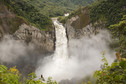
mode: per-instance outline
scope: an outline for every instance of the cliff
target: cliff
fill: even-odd
[[[55,31],[54,30],[52,31],[42,31],[39,29],[33,26],[25,25],[27,24],[22,24],[19,28],[13,35],[15,39],[23,41],[29,44],[30,43],[34,44],[38,51],[39,50],[40,52],[47,53],[55,51],[54,50],[55,35]]]
[[[21,73],[25,76],[30,73],[34,71],[35,71],[38,60],[43,57],[53,53],[55,48],[55,32],[53,24],[49,29],[45,30],[43,30],[41,29],[30,25],[31,23],[26,19],[22,17],[16,15],[18,14],[14,13],[12,9],[8,6],[3,3],[3,0],[0,0],[0,40],[2,40],[5,35],[8,35],[14,39],[21,42],[21,44],[24,43],[26,47],[26,51],[28,53],[22,52],[22,55],[14,54],[18,52],[15,51],[14,52],[12,47],[12,50],[13,52],[9,51],[6,50],[7,53],[10,52],[12,53],[7,55],[12,56],[12,57],[16,55],[16,57],[14,57],[18,59],[12,61],[11,63],[5,63],[2,59],[1,63],[6,65],[10,67],[11,66],[17,66],[17,67]],[[34,46],[34,49],[31,49],[27,46],[31,45],[31,43],[33,48]],[[18,49],[17,51],[25,50],[25,49],[21,49],[17,48]],[[15,45],[11,46],[14,47],[16,47],[15,43],[13,43]],[[9,47],[9,44],[6,45]],[[2,53],[0,56],[3,56]],[[6,55],[4,56],[6,57]]]
[[[31,26],[29,22],[23,18],[18,16],[8,7],[1,1],[3,0],[0,0],[0,38],[1,38],[5,35],[12,35],[15,39],[20,40],[28,44],[32,43],[33,45],[34,43],[35,48],[41,53],[50,53],[54,51],[55,41],[55,34],[54,27],[49,30],[43,30],[43,31],[38,28],[37,28],[33,26]]]
[[[70,40],[71,39],[77,39],[82,38],[86,36],[90,36],[90,35],[98,33],[102,28],[105,28],[105,26],[103,22],[102,21],[94,23],[95,24],[90,23],[90,11],[88,7],[85,7],[80,13],[74,16],[67,20],[66,24],[65,25],[68,39]]]

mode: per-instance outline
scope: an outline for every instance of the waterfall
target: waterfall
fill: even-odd
[[[109,63],[112,63],[114,59],[114,58],[110,56],[114,56],[114,52],[109,48],[108,43],[109,42],[111,41],[111,37],[108,32],[104,30],[105,31],[100,31],[100,33],[96,35],[91,35],[91,37],[84,38],[80,39],[73,39],[69,40],[69,47],[67,47],[67,40],[66,33],[65,29],[62,24],[58,22],[56,18],[52,20],[55,26],[56,40],[55,46],[56,48],[54,54],[50,56],[46,56],[45,58],[41,59],[40,58],[39,66],[36,70],[36,73],[39,78],[40,78],[41,73],[46,80],[49,78],[47,77],[51,77],[58,82],[59,82],[62,80],[70,80],[74,79],[79,80],[84,78],[88,76],[89,75],[93,74],[94,71],[100,69],[100,67],[102,63],[101,58],[102,60],[102,54],[99,52],[102,52],[104,49],[106,52],[106,56],[105,56],[108,60]],[[74,84],[74,83],[72,83],[70,84]],[[69,55],[67,54],[69,53]],[[69,56],[69,58],[67,57]],[[76,84],[77,84],[76,82],[75,83]],[[66,84],[68,84],[67,82]],[[68,53],[67,52],[68,50]]]
[[[67,40],[66,33],[65,29],[63,25],[56,20],[58,19],[53,19],[53,22],[55,26],[56,42],[56,49],[54,55],[54,59],[60,58],[65,59],[69,58],[68,57],[67,48]]]
[[[43,67],[39,67],[36,71],[37,71],[36,73],[39,77],[40,73],[45,77],[43,78],[47,79],[49,77],[54,77],[52,78],[58,81],[61,80],[61,76],[62,75],[66,75],[63,77],[62,78],[65,79],[65,77],[67,77],[68,74],[66,73],[62,73],[67,70],[66,69],[64,66],[67,65],[68,61],[67,58],[68,60],[67,45],[67,40],[65,27],[60,23],[58,22],[56,18],[54,18],[52,19],[55,26],[56,41],[55,45],[56,43],[55,47],[56,47],[54,54],[50,56],[45,57],[44,59],[40,60],[42,62],[41,66]]]

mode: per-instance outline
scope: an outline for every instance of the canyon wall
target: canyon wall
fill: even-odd
[[[0,0],[0,38],[1,38],[5,35],[11,35],[17,40],[21,40],[21,41],[26,43],[29,44],[33,44],[37,50],[35,51],[39,51],[41,53],[52,53],[54,51],[55,45],[55,30],[53,25],[52,24],[53,28],[54,29],[48,30],[41,30],[38,28],[30,25],[30,23],[28,22],[23,18],[16,15],[13,12],[9,7],[5,6],[2,2],[2,0]]]
[[[34,44],[38,51],[39,50],[41,52],[45,53],[49,53],[54,51],[55,36],[55,31],[54,30],[52,31],[42,31],[39,29],[33,26],[25,25],[27,24],[22,24],[19,28],[13,35],[15,39],[20,40],[29,44],[30,43]]]
[[[86,36],[89,36],[93,34],[97,34],[101,29],[105,28],[105,24],[104,23],[100,21],[93,24],[90,22],[90,12],[88,7],[85,7],[81,12],[81,13],[75,16],[74,16],[67,20],[66,24],[65,25],[68,39],[70,40],[71,39],[77,39],[82,38]]]

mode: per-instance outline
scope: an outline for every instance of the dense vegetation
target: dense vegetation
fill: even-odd
[[[102,61],[104,62],[104,66],[103,64],[101,70],[97,70],[94,75],[94,77],[98,78],[97,79],[96,84],[125,84],[126,82],[126,59],[125,58],[121,58],[119,53],[116,53],[117,59],[118,60],[114,62],[110,65],[112,66],[109,66],[107,61],[106,58],[103,57]]]
[[[28,1],[38,9],[41,10],[39,11],[45,15],[48,15],[50,17],[63,16],[65,13],[70,12],[73,10],[75,10],[79,5],[83,6],[87,6],[85,5],[90,4],[94,2],[96,0],[34,0],[30,1],[32,0],[26,0]]]
[[[33,25],[34,25],[40,28],[41,29],[45,29],[43,30],[48,29],[48,30],[52,29],[52,21],[51,21],[50,17],[63,16],[65,12],[66,13],[69,12],[73,10],[77,7],[79,6],[77,5],[82,5],[84,6],[93,2],[95,0],[78,0],[80,1],[76,0],[19,0],[21,1],[17,0],[3,0],[6,5],[12,9],[13,9],[13,10],[17,15],[22,17],[26,19],[30,23]]]
[[[67,20],[77,15],[80,16],[78,15],[82,14],[82,11],[86,9],[87,7],[88,9],[88,6],[84,7],[83,6],[79,6],[77,9],[71,12],[70,12],[69,16],[65,17],[66,16],[59,16],[58,19],[61,23],[65,24]]]
[[[15,0],[4,0],[4,3],[10,7],[11,8],[12,8],[15,13],[19,16],[21,16],[28,20],[29,22],[42,29],[52,28],[51,25],[52,27],[52,23],[50,18],[46,16],[39,12],[40,11],[33,6],[34,5],[29,4],[29,2],[25,0],[19,0],[21,1]]]
[[[121,53],[122,55],[122,57],[126,57],[126,28],[125,30],[126,26],[126,0],[98,0],[91,5],[87,6],[90,10],[90,21],[93,23],[97,22],[102,21],[105,23],[107,28],[112,32],[114,38],[118,38],[119,39],[118,42],[115,43],[117,44],[113,43],[113,47],[116,48],[116,51]],[[80,14],[83,9],[84,11],[86,7],[82,8],[84,7],[79,7],[78,9],[70,13],[71,14],[67,17],[59,17],[59,21],[63,23],[67,23],[65,22],[72,17]]]
[[[68,19],[70,19],[70,18],[75,16],[81,13],[81,10],[85,9],[84,8],[80,6],[81,7],[79,7],[75,10],[70,13],[69,16],[64,17],[66,16],[59,16],[58,19],[61,23],[65,24]]]
[[[69,12],[72,10],[73,10],[74,5],[72,5],[72,8],[67,7],[69,6],[66,7],[66,5],[62,5],[59,3],[57,2],[61,2],[64,0],[56,2],[55,2],[48,0],[25,0],[25,1],[33,6],[37,9],[38,9],[39,12],[44,15],[49,17],[53,17],[65,15],[63,14]],[[66,4],[70,4],[72,3],[68,3]]]
[[[88,6],[90,9],[90,18],[92,23],[95,23],[97,20],[97,22],[99,21],[103,21],[105,22],[107,27],[108,27],[113,24],[115,24],[119,22],[123,16],[124,15],[126,14],[126,7],[125,3],[126,5],[126,0],[98,0],[96,1],[92,4]],[[74,15],[79,15],[77,14],[81,12],[77,10],[81,10],[79,9],[78,9],[76,10],[71,13],[70,12],[70,16],[66,18],[62,17],[62,18],[60,17],[61,20],[59,20],[63,23],[65,23],[68,18],[72,18],[70,17]]]
[[[63,16],[65,13],[70,12],[76,8],[80,5],[85,6],[88,4],[90,4],[94,2],[96,0],[24,0],[27,2],[32,5],[37,9],[41,12],[40,13],[44,14],[45,15],[50,17]]]
[[[22,76],[16,68],[17,67],[14,67],[9,69],[8,70],[6,66],[2,65],[0,65],[0,84],[56,84],[58,83],[56,81],[52,81],[52,79],[53,78],[49,77],[46,83],[44,82],[45,80],[42,76],[41,74],[41,78],[37,80],[35,80],[36,76],[35,73],[32,73],[28,75],[28,78],[23,78]]]
[[[126,57],[126,15],[124,15],[121,21],[117,24],[112,25],[109,27],[112,32],[112,33],[114,37],[118,37],[119,42],[118,43],[118,48],[115,50],[121,53],[122,57]]]
[[[91,5],[90,15],[91,21],[91,22],[95,23],[94,22],[101,20],[107,23],[106,24],[107,27],[113,24],[115,24],[119,22],[123,16],[125,13],[126,15],[126,0],[99,0],[97,1]]]
[[[95,84],[125,84],[126,82],[126,58],[121,58],[120,54],[118,53],[116,53],[117,60],[114,62],[109,66],[107,61],[105,57],[104,56],[104,52],[103,54],[103,58],[102,60],[104,63],[101,68],[100,70],[95,71],[94,76],[95,79],[96,77],[96,81]],[[29,74],[27,78],[22,77],[22,76],[16,68],[17,67],[14,67],[9,69],[8,70],[6,66],[2,65],[0,65],[0,84],[58,84],[57,83],[56,81],[52,81],[52,79],[53,78],[49,77],[46,83],[45,82],[45,80],[41,74],[41,78],[40,78],[37,80],[35,79],[36,77],[35,73],[33,73]],[[93,84],[95,83],[91,83],[89,80],[87,83],[84,84]],[[84,82],[80,83],[83,84],[83,83]]]
[[[46,0],[49,1],[59,3],[60,3],[60,5],[71,7],[66,4],[69,4],[79,5],[86,6],[88,4],[90,4],[96,0]],[[68,3],[69,2],[71,3]]]

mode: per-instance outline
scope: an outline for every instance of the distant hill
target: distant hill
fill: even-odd
[[[86,6],[87,4],[91,4],[93,2],[97,0],[45,0],[48,1],[55,2],[61,5],[67,7],[65,6],[70,7],[73,5],[76,6],[74,5],[79,5]]]
[[[24,0],[27,1],[36,7],[39,11],[45,15],[48,15],[50,17],[60,16],[67,12],[70,12],[71,10],[75,10],[79,5],[84,6],[85,6],[94,2],[95,1],[97,0]]]
[[[40,28],[41,29],[45,29],[43,30],[50,29],[52,28],[52,22],[50,18],[51,17],[61,16],[65,14],[64,13],[70,12],[76,8],[80,5],[83,5],[84,6],[93,2],[95,0],[1,0],[9,7],[7,8],[11,8],[11,10],[13,10],[15,14],[22,17],[32,24]]]

